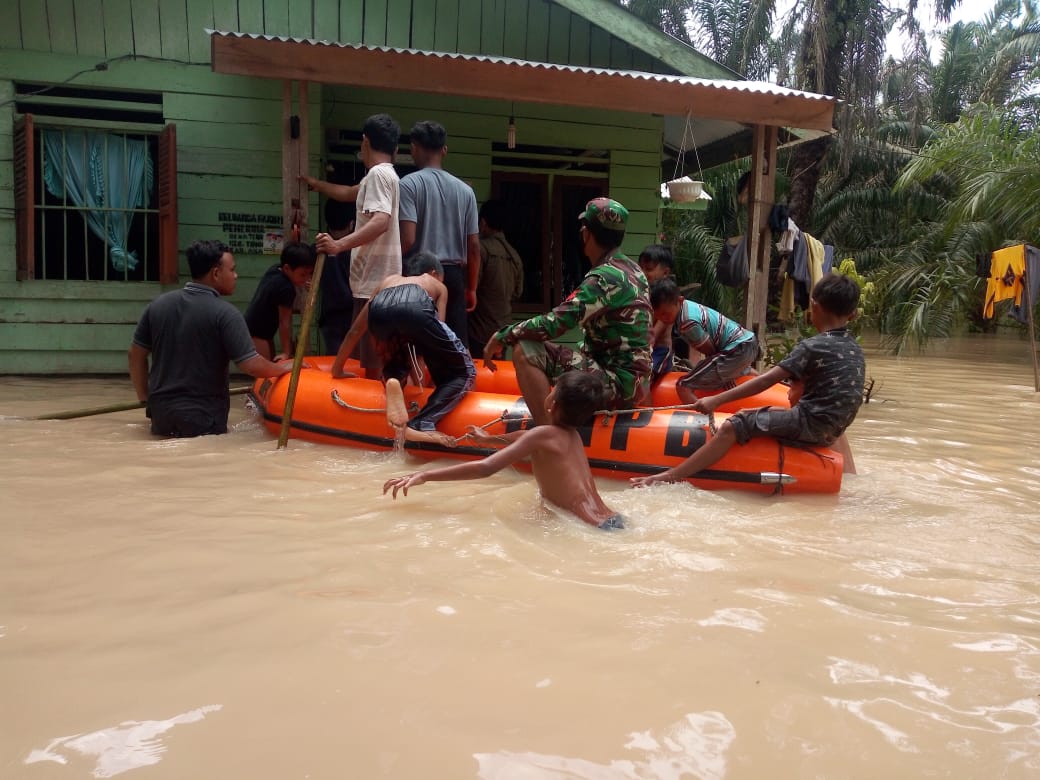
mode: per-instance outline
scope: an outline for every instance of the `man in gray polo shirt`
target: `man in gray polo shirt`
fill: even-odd
[[[153,434],[181,437],[226,433],[230,404],[228,388],[229,362],[233,360],[243,372],[258,378],[275,377],[291,372],[292,361],[273,363],[257,353],[241,312],[220,296],[233,294],[237,280],[234,258],[227,246],[218,241],[197,241],[187,249],[187,258],[192,278],[183,289],[165,293],[148,305],[138,323],[128,355],[130,377],[139,400],[146,403]]]
[[[443,159],[447,152],[445,128],[438,123],[425,120],[415,123],[409,134],[412,155],[419,170],[404,177],[400,182],[400,234],[404,264],[420,252],[430,253],[440,261],[444,269],[444,283],[448,290],[448,301],[445,322],[463,344],[468,346],[467,320],[466,313],[476,307],[476,290],[479,277],[480,249],[477,203],[472,188],[442,168]]]

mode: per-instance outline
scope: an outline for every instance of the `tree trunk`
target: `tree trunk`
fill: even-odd
[[[812,232],[811,220],[815,195],[822,168],[823,160],[831,144],[831,136],[825,136],[820,138],[797,145],[793,149],[790,167],[793,177],[790,184],[790,217],[802,230]]]

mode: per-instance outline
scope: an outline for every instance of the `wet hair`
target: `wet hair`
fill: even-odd
[[[438,152],[446,145],[446,130],[441,124],[430,120],[420,120],[415,123],[409,132],[409,140],[426,150]]]
[[[555,400],[556,408],[559,412],[558,420],[559,424],[572,427],[577,427],[587,424],[596,412],[603,407],[603,389],[602,380],[596,375],[578,370],[572,370],[561,375],[555,385]]]
[[[856,311],[860,296],[859,284],[850,277],[834,273],[829,273],[820,279],[812,289],[811,296],[823,309],[832,314],[841,317],[851,316]]]
[[[426,252],[420,252],[407,261],[406,276],[419,276],[432,271],[442,277],[444,274],[442,263],[433,254]]]
[[[502,230],[504,226],[506,207],[504,202],[496,199],[485,201],[480,208],[478,216],[484,219],[490,228],[497,230]]]
[[[640,265],[647,265],[652,266],[663,265],[671,271],[674,271],[674,260],[671,247],[661,244],[655,244],[645,247],[639,256],[638,261]]]
[[[282,265],[287,265],[294,270],[301,267],[313,267],[316,263],[316,251],[313,245],[301,242],[288,242],[283,248],[280,258]]]
[[[595,222],[590,222],[584,218],[580,218],[580,224],[588,229],[596,243],[606,249],[614,249],[620,246],[623,242],[625,235],[625,231],[609,229]]]
[[[230,248],[220,240],[200,240],[192,243],[186,251],[187,259],[190,272],[193,279],[203,278],[211,269],[219,266],[223,255],[230,252]]]
[[[349,225],[356,217],[356,205],[352,203],[337,201],[329,197],[324,204],[324,216],[327,229],[338,231],[347,229]]]
[[[362,132],[368,139],[371,148],[379,152],[392,155],[396,153],[400,135],[400,128],[396,121],[388,114],[380,113],[368,117],[363,125]]]
[[[672,278],[665,278],[653,282],[650,286],[650,300],[651,306],[655,309],[664,304],[677,303],[681,298],[681,294],[677,284]]]

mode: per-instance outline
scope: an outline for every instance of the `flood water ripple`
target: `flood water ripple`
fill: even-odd
[[[1027,345],[1014,339],[971,338],[951,342],[931,356],[898,359],[867,350],[874,395],[849,432],[859,470],[836,496],[763,496],[668,485],[637,491],[608,479],[599,482],[606,501],[630,518],[626,531],[605,535],[542,507],[529,474],[508,471],[479,482],[425,484],[396,502],[380,494],[383,480],[417,466],[409,457],[295,442],[283,452],[236,398],[230,436],[178,441],[154,440],[139,411],[48,423],[20,418],[42,412],[115,403],[132,397],[127,380],[0,377],[0,776],[7,778],[153,777],[158,778],[712,778],[1037,777],[1040,770],[1040,394],[1034,394]]]

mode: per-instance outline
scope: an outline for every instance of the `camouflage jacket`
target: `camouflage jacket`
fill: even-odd
[[[549,341],[580,324],[584,338],[579,347],[582,353],[597,363],[610,377],[625,401],[640,400],[648,390],[651,367],[649,340],[652,315],[646,278],[637,264],[619,251],[590,270],[581,283],[567,299],[550,312],[501,329],[495,336],[509,346],[523,340]]]

